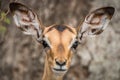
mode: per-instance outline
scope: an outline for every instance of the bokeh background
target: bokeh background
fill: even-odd
[[[12,16],[9,12],[8,7],[10,2],[14,1],[19,2],[20,2],[33,9],[39,16],[39,17],[45,26],[48,26],[55,23],[62,24],[67,24],[76,27],[84,18],[89,12],[98,8],[106,6],[111,6],[115,7],[116,11],[109,25],[105,31],[100,35],[96,37],[90,38],[92,37],[87,37],[81,45],[79,45],[77,52],[74,56],[72,61],[71,66],[64,78],[64,80],[120,80],[120,0],[0,0],[0,80],[41,80],[42,74],[43,76],[44,60],[45,54],[42,53],[42,46],[36,42],[32,38],[32,37],[24,35],[19,29],[17,29],[13,21]]]

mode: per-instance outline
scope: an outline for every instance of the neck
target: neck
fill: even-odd
[[[63,77],[64,76],[59,76],[54,74],[50,68],[47,60],[47,56],[45,60],[45,66],[44,64],[45,68],[44,66],[44,71],[42,80],[64,80],[62,79]]]

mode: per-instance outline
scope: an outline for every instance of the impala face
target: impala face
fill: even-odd
[[[41,44],[43,45],[45,53],[46,53],[46,60],[45,64],[47,64],[47,68],[49,68],[53,73],[61,75],[62,74],[63,74],[69,69],[72,57],[73,54],[77,47],[80,42],[81,39],[86,36],[93,35],[97,35],[103,32],[105,28],[106,28],[112,17],[114,12],[114,8],[112,7],[108,7],[100,8],[88,14],[81,25],[75,28],[67,25],[53,25],[48,27],[44,27],[40,21],[37,15],[37,14],[27,7],[22,4],[13,2],[13,3],[10,4],[10,10],[13,14],[14,19],[15,23],[20,30],[21,28],[21,32],[22,30],[24,34],[31,35]]]
[[[69,68],[72,56],[73,50],[74,49],[76,48],[78,44],[76,36],[77,38],[77,33],[75,29],[75,28],[70,27],[65,25],[55,25],[45,28],[44,32],[43,33],[44,37],[43,38],[44,45],[43,43],[44,48],[46,48],[47,57],[48,63],[53,72],[58,73],[65,73],[68,69]]]

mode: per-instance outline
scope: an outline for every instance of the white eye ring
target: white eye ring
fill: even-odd
[[[50,46],[48,44],[45,40],[42,40],[41,42],[44,48],[50,48]]]
[[[51,46],[50,42],[47,37],[44,37],[43,40],[44,41],[47,43],[50,48],[52,48],[52,44]]]
[[[77,40],[76,37],[74,37],[70,44],[70,46],[68,48],[70,49]]]
[[[80,43],[76,40],[71,47],[71,48],[76,49],[79,44]]]

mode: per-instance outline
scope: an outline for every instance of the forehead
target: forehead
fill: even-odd
[[[52,25],[54,26],[47,27],[45,28],[44,33],[43,33],[45,37],[47,37],[50,42],[53,43],[57,44],[60,43],[60,42],[66,44],[64,43],[68,43],[74,38],[75,38],[77,33],[76,32],[75,28],[69,26],[63,25]]]

